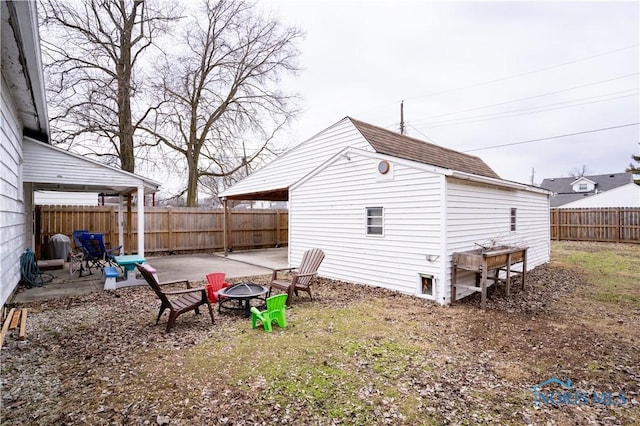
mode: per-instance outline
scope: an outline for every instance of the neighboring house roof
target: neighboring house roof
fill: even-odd
[[[631,208],[636,208],[640,207],[640,185],[633,183],[627,183],[627,184],[605,191],[600,192],[596,194],[563,204],[558,207],[565,208],[604,208],[608,207]]]
[[[501,177],[496,173],[479,157],[456,151],[417,139],[399,134],[385,129],[350,118],[350,120],[377,152],[383,154],[449,169],[499,179]]]
[[[290,187],[341,150],[348,147],[372,151],[382,154],[443,168],[496,179],[501,179],[488,165],[478,157],[462,153],[390,131],[349,117],[345,118],[283,154],[252,174],[221,193],[220,198],[235,199],[271,200],[284,201],[288,200],[288,191]]]
[[[594,183],[594,189],[590,191],[580,192],[575,192],[571,186],[581,178],[570,177],[554,178],[544,179],[540,186],[554,193],[554,195],[551,199],[551,207],[556,207],[594,195],[598,193],[610,190],[633,182],[633,174],[629,173],[613,173],[609,174],[587,176],[583,176],[584,180],[586,179]]]

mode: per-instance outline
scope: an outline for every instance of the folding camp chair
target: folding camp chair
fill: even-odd
[[[91,275],[91,268],[94,267],[101,270],[106,266],[113,266],[121,269],[115,260],[114,256],[120,253],[121,246],[111,249],[106,249],[103,240],[103,234],[93,233],[83,233],[80,236],[85,258],[85,264]]]

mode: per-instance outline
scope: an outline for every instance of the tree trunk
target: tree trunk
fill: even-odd
[[[189,148],[187,155],[188,171],[187,190],[186,207],[197,207],[198,199],[197,195],[199,174],[198,175],[199,145],[197,144],[193,144]]]
[[[135,11],[125,20],[121,34],[120,55],[117,66],[118,86],[118,115],[119,155],[121,163],[121,169],[134,174],[135,168],[134,146],[133,139],[133,129],[131,113],[131,43],[132,31],[136,15]]]
[[[190,166],[188,173],[188,187],[186,203],[186,207],[197,207],[198,198],[197,197],[198,179],[197,170]]]

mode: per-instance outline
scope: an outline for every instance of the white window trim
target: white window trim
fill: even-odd
[[[385,233],[385,216],[384,207],[380,206],[366,206],[365,209],[365,236],[370,237],[377,238],[384,237]],[[381,219],[382,223],[380,227],[382,232],[379,234],[370,234],[369,231],[370,227],[368,223],[368,218],[376,216],[369,216],[369,209],[381,209]],[[370,228],[378,228],[373,226]]]
[[[418,290],[416,296],[420,298],[431,300],[436,300],[437,284],[437,278],[434,274],[418,273]],[[423,292],[422,282],[423,278],[430,278],[432,281],[432,294],[424,293]]]

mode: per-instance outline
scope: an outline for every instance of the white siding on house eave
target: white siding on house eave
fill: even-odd
[[[508,189],[449,178],[447,182],[447,264],[451,265],[452,253],[475,249],[480,246],[506,245],[528,246],[527,257],[527,270],[549,261],[550,255],[549,201],[547,195],[531,191]],[[474,285],[475,279],[473,274],[459,271],[458,280],[459,284]],[[510,208],[517,208],[516,231],[510,231]],[[450,267],[446,279],[450,292]],[[464,297],[468,292],[458,291],[457,296]]]
[[[353,147],[373,151],[370,145],[353,125],[350,120],[346,118],[288,151],[227,190],[223,192],[222,196],[266,191],[275,189],[288,188],[345,147]]]
[[[441,175],[416,169],[399,163],[393,163],[393,179],[378,179],[377,165],[380,160],[350,152],[349,156],[339,157],[309,179],[294,187],[290,192],[289,225],[290,259],[292,265],[298,264],[304,251],[316,247],[324,249],[326,257],[319,271],[320,276],[356,283],[383,287],[415,295],[419,288],[419,273],[439,275],[441,271],[439,262],[427,262],[426,255],[439,255],[441,239],[440,200]],[[365,231],[366,219],[366,207],[384,207],[384,236],[368,236]]]
[[[27,226],[24,201],[23,184],[21,179],[22,147],[22,126],[18,120],[14,102],[9,89],[2,77],[0,143],[0,256],[0,306],[4,305],[8,298],[19,283],[20,277],[20,255],[27,246],[28,241]]]
[[[133,181],[140,180],[131,175],[110,167],[72,155],[65,151],[53,148],[44,144],[25,139],[24,148],[24,182],[72,184],[80,185],[84,184],[91,187],[130,187]]]

